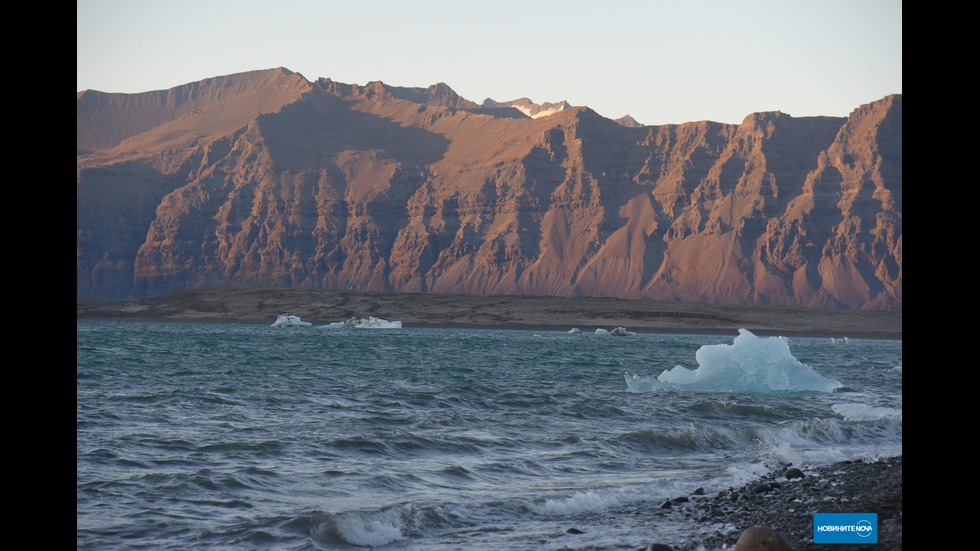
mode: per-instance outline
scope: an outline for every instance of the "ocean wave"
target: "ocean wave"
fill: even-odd
[[[820,375],[844,381],[850,390],[818,391],[744,386],[718,392],[649,378],[661,390],[640,394],[623,389],[623,370],[639,373],[626,384],[643,382],[643,367],[687,364],[705,344],[725,343],[718,351],[733,352],[732,336],[638,334],[624,339],[569,336],[564,333],[411,328],[388,332],[278,331],[263,325],[146,324],[125,326],[135,336],[97,335],[106,342],[87,343],[80,331],[77,374],[77,548],[120,551],[134,546],[161,549],[495,549],[502,551],[548,548],[615,549],[667,528],[636,511],[655,511],[663,502],[695,491],[718,492],[775,463],[809,464],[900,451],[902,438],[900,343],[853,340],[845,346],[828,345],[826,339],[792,339],[792,358],[780,354],[778,365],[791,370],[804,362]],[[752,373],[762,345],[780,343],[759,338],[760,346],[706,362]],[[101,352],[102,347],[125,346],[124,354]],[[680,534],[691,528],[686,521],[675,526]],[[90,324],[115,329],[117,323]]]
[[[635,452],[654,453],[719,449],[730,448],[734,442],[744,442],[752,437],[746,435],[744,428],[712,427],[691,423],[686,425],[660,429],[651,429],[627,432],[617,437],[614,442],[626,446]]]
[[[902,410],[893,408],[871,406],[866,404],[841,403],[832,406],[833,411],[845,419],[851,421],[872,421],[886,419],[902,420]]]
[[[390,509],[386,511],[363,512],[359,511],[353,511],[336,514],[330,513],[317,513],[313,519],[314,526],[313,535],[318,542],[328,545],[335,545],[344,543],[358,546],[375,547],[390,544],[405,537],[402,531],[400,516],[396,510]]]
[[[549,515],[571,516],[583,513],[592,513],[605,511],[623,504],[623,496],[613,493],[602,493],[594,491],[578,491],[567,497],[545,499],[540,503],[531,504],[531,509],[538,514]]]
[[[363,547],[380,547],[418,536],[423,533],[433,533],[452,527],[466,526],[472,524],[458,508],[446,505],[428,505],[422,506],[409,503],[389,506],[378,509],[350,510],[337,512],[315,511],[310,518],[313,528],[312,533],[314,538],[318,543],[329,546],[337,546],[345,544]]]

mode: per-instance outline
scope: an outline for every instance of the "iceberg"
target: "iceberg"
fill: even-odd
[[[287,314],[280,314],[275,322],[270,326],[275,327],[303,327],[310,326],[313,325],[309,322],[302,321],[299,316]]]
[[[402,327],[402,321],[390,321],[372,316],[367,317],[369,318],[352,317],[342,323],[347,327],[361,329],[397,329]]]
[[[745,329],[740,329],[732,344],[702,345],[694,356],[699,366],[692,370],[678,365],[653,377],[642,377],[628,372],[624,373],[627,386],[631,392],[644,392],[682,389],[760,393],[832,392],[843,385],[839,381],[823,376],[793,356],[789,348],[788,340],[783,337],[758,337]]]

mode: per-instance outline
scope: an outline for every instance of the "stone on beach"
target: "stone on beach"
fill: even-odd
[[[792,551],[790,547],[780,535],[769,527],[754,526],[745,530],[736,542],[734,551]]]

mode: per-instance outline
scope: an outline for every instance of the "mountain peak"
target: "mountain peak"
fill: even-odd
[[[627,114],[622,117],[614,121],[625,127],[632,128],[636,128],[644,126],[628,114]]]
[[[502,109],[511,108],[516,109],[521,112],[526,116],[534,119],[551,115],[564,110],[570,107],[567,101],[563,100],[559,102],[555,103],[546,102],[541,104],[537,104],[527,97],[523,97],[515,100],[504,102],[497,102],[490,98],[485,99],[482,105],[483,108],[492,109]]]
[[[424,104],[442,106],[460,109],[460,108],[467,109],[478,107],[475,103],[465,99],[458,95],[451,87],[441,81],[426,88],[410,87],[398,87],[390,86],[389,90],[396,98]]]
[[[245,125],[259,114],[273,112],[286,104],[294,101],[311,89],[311,84],[301,74],[279,68],[252,71],[205,79],[167,89],[133,94],[104,92],[89,90],[77,93],[77,149],[82,150],[96,150],[113,148],[123,141],[166,124],[175,125],[170,129],[171,137],[182,137],[192,141],[233,131]],[[133,146],[145,150],[155,147],[147,142]]]

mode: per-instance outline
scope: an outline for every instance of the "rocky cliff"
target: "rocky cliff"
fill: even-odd
[[[320,79],[314,82],[282,68],[210,79],[165,91],[136,94],[79,93],[77,101],[77,298],[133,299],[197,287],[267,287],[399,291],[443,294],[593,296],[721,303],[790,305],[901,311],[902,299],[902,107],[900,94],[858,107],[847,117],[794,117],[778,112],[749,114],[740,125],[700,122],[662,126],[624,125],[568,103],[535,105],[529,100],[471,102],[441,83],[425,88],[401,88],[374,82],[361,86]]]

